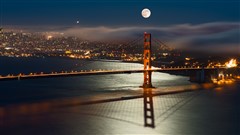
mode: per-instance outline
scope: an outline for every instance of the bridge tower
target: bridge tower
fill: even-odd
[[[152,87],[151,76],[152,72],[148,70],[151,70],[151,35],[150,33],[146,33],[145,31],[144,36],[144,51],[143,55],[144,71],[144,82],[142,87],[145,88],[152,88],[153,86]]]
[[[152,87],[151,77],[152,71],[148,71],[151,70],[151,34],[149,33],[144,33],[144,50],[143,54],[144,72],[144,82],[142,88],[143,86],[144,108],[144,123],[145,127],[150,127],[154,128],[155,126],[154,117],[153,100],[152,90],[153,86]]]

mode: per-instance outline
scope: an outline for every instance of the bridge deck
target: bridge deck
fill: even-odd
[[[196,68],[155,68],[146,70],[140,69],[142,70],[137,69],[133,70],[99,70],[81,71],[69,72],[65,72],[57,73],[59,72],[51,73],[45,73],[35,74],[37,73],[27,75],[23,74],[16,75],[0,76],[0,80],[15,80],[26,79],[41,78],[58,77],[76,76],[91,75],[97,75],[112,74],[116,74],[133,73],[138,73],[146,71],[159,72],[176,71],[196,70],[200,70],[203,68],[199,68],[200,67]],[[211,70],[218,69],[216,68],[205,68],[203,69]]]

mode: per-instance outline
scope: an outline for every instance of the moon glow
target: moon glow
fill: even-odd
[[[144,18],[149,18],[151,14],[151,11],[149,9],[145,8],[144,8],[141,13]]]

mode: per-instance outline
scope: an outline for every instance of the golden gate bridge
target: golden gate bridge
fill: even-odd
[[[110,69],[106,70],[101,69],[95,70],[84,70],[68,72],[62,72],[42,73],[38,74],[36,73],[32,73],[28,75],[23,74],[3,76],[0,76],[0,80],[18,80],[27,79],[44,78],[57,77],[80,76],[93,75],[116,74],[122,74],[139,73],[143,73],[143,85],[141,86],[144,90],[143,91],[144,124],[147,127],[155,127],[154,115],[153,100],[152,88],[155,88],[152,84],[152,72],[163,72],[172,73],[185,72],[190,76],[190,80],[197,82],[205,82],[211,80],[213,79],[211,78],[220,78],[219,73],[224,71],[224,75],[229,76],[234,75],[238,75],[238,73],[233,74],[233,72],[227,71],[227,68],[221,67],[223,68],[211,67],[193,67],[189,66],[179,67],[168,67],[160,68],[152,67],[152,59],[151,55],[152,51],[152,43],[151,34],[149,33],[144,33],[143,52],[143,69],[127,69],[115,70],[117,69],[109,70]],[[167,46],[162,41],[158,40],[154,40],[154,41],[163,46]],[[142,38],[142,37],[135,40],[129,42],[128,44],[134,44],[134,42],[139,42]]]
[[[150,33],[144,33],[144,38],[140,36],[133,40],[124,44],[126,46],[132,46],[142,44],[142,39],[144,39],[143,46],[137,46],[137,47],[143,50],[143,68],[141,69],[138,67],[129,67],[131,66],[121,68],[123,67],[114,67],[116,69],[99,69],[87,70],[69,71],[71,72],[65,71],[58,72],[44,73],[42,72],[38,73],[34,73],[26,74],[20,73],[16,75],[11,75],[11,74],[4,76],[0,76],[0,80],[16,80],[29,79],[42,78],[57,77],[78,76],[94,75],[115,74],[138,73],[143,72],[144,74],[144,80],[143,87],[151,87],[151,73],[154,72],[160,72],[175,73],[185,71],[189,71],[188,76],[190,76],[190,80],[198,82],[203,82],[208,81],[214,77],[215,78],[220,74],[215,72],[219,72],[220,68],[221,70],[228,69],[224,67],[218,68],[220,67],[195,67],[191,66],[165,67],[160,68],[156,67],[152,67],[152,41],[157,44],[159,48],[168,48],[166,44],[160,40],[158,39],[152,38]],[[228,75],[226,72],[226,76]]]

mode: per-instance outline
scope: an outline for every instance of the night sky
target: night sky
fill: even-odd
[[[94,0],[85,1],[81,0],[1,0],[1,19],[0,23],[1,27],[26,29],[33,31],[43,31],[62,32],[66,35],[73,35],[92,40],[115,39],[130,37],[145,32],[145,31],[150,32],[156,37],[164,40],[177,47],[205,50],[205,48],[210,48],[220,52],[223,51],[240,53],[240,0],[186,0],[182,1],[174,0]],[[149,19],[144,19],[141,15],[141,10],[144,8],[149,8],[152,13]]]

